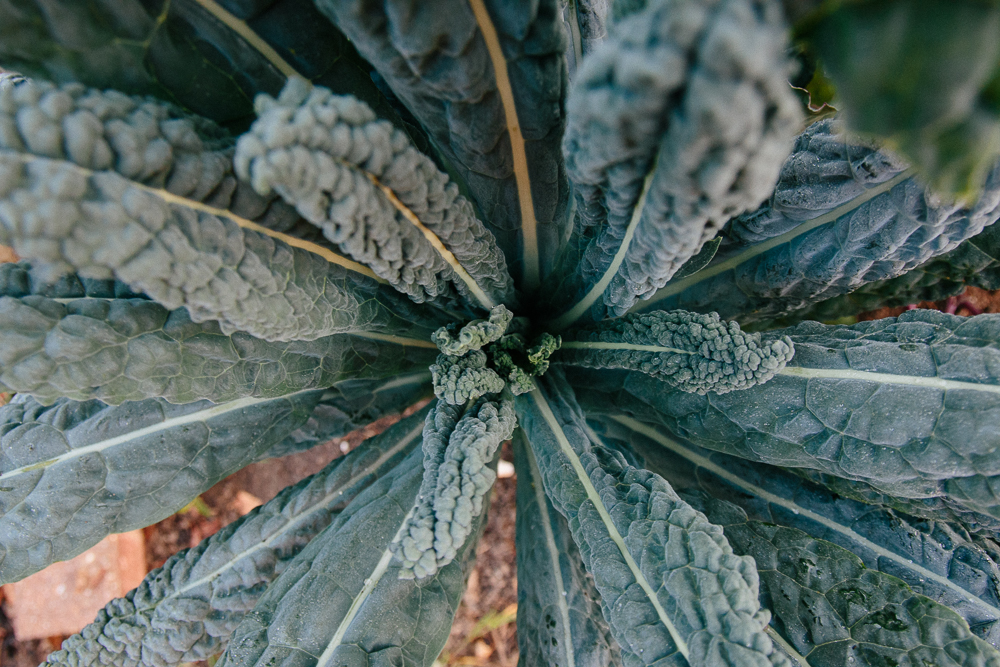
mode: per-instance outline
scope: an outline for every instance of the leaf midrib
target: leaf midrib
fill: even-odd
[[[404,448],[423,431],[423,424],[421,420],[412,430],[408,432],[395,444],[379,456],[375,461],[318,501],[308,510],[289,521],[286,525],[266,539],[235,555],[224,565],[208,574],[179,588],[173,593],[162,600],[157,601],[157,605],[168,599],[175,597],[215,579],[242,559],[262,549],[268,548],[278,539],[307,521],[315,514],[327,508],[330,503],[343,495],[344,491],[375,471]]]
[[[889,559],[907,570],[916,571],[920,576],[935,582],[989,613],[994,618],[1000,619],[1000,609],[988,604],[970,592],[958,586],[945,577],[931,571],[868,539],[851,529],[797,504],[792,501],[761,488],[730,472],[705,457],[688,450],[672,439],[659,433],[656,429],[625,415],[610,415],[611,419],[648,438],[699,467],[717,476],[745,492],[804,517],[869,549],[879,557]]]
[[[393,559],[392,545],[399,541],[413,514],[419,505],[419,496],[414,498],[411,509],[404,515],[392,540],[386,546],[380,558],[370,576],[365,579],[361,590],[353,599],[351,605],[334,634],[317,661],[316,667],[326,667],[332,658],[335,651],[341,645],[344,636],[363,605],[384,575]]]
[[[689,649],[686,642],[669,618],[651,586],[642,573],[628,549],[597,492],[540,389],[536,385],[530,394],[542,415],[544,420],[556,439],[563,454],[568,458],[580,484],[584,487],[587,497],[596,509],[610,537],[619,550],[633,576],[654,608],[660,621],[668,631],[678,650],[687,661],[689,657]]]
[[[763,242],[749,246],[735,255],[703,269],[675,282],[666,285],[656,292],[648,300],[638,302],[628,312],[639,312],[649,309],[657,302],[678,294],[699,283],[734,268],[747,261],[823,225],[830,223],[860,207],[875,197],[891,189],[914,175],[914,169],[910,168],[898,174],[894,177],[867,190],[853,199],[820,216],[804,221],[787,232]]]
[[[560,553],[551,525],[551,519],[544,490],[542,486],[542,479],[534,454],[529,444],[525,443],[524,447],[528,461],[532,479],[532,485],[545,537],[545,545],[553,570],[553,576],[555,580],[556,593],[555,597],[562,621],[564,632],[563,640],[567,662],[567,667],[576,667],[567,596],[563,583],[562,572],[560,565]]]
[[[247,23],[229,12],[213,0],[193,0],[200,6],[219,20],[257,51],[270,62],[286,77],[301,76],[292,66],[280,56],[274,48],[249,27]]]
[[[90,454],[100,452],[127,442],[188,424],[199,422],[204,422],[227,413],[268,402],[290,399],[301,394],[318,391],[313,388],[278,397],[266,398],[247,397],[216,405],[181,416],[168,419],[150,426],[94,443],[76,448],[47,460],[19,467],[0,474],[0,481],[5,481],[16,476],[48,467]]]
[[[520,207],[521,227],[523,242],[523,287],[528,294],[537,290],[540,280],[540,266],[536,220],[524,139],[520,127],[515,100],[505,58],[499,40],[498,34],[483,0],[468,0],[486,45],[493,68],[495,80],[500,97],[511,145],[514,173]]]

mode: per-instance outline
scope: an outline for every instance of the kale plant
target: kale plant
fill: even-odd
[[[953,295],[968,284],[1000,289],[1000,41],[1000,7],[991,2],[706,0],[0,0],[0,166],[0,240],[25,259],[0,266],[0,389],[17,394],[0,412],[0,582],[14,581],[87,549],[108,534],[156,523],[250,462],[305,449],[434,396],[433,402],[191,549],[178,553],[47,659],[52,667],[164,667],[219,655],[225,667],[431,666],[446,642],[488,509],[501,443],[512,438],[517,475],[518,635],[523,666],[1000,666],[1000,315],[960,317],[923,310],[849,325],[823,323],[877,306]],[[819,58],[837,88],[840,117],[808,118],[790,82]]]

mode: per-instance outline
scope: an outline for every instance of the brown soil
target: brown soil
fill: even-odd
[[[970,316],[985,313],[1000,313],[1000,291],[991,292],[975,287],[967,287],[965,291],[960,295],[943,300],[934,302],[927,301],[907,306],[886,307],[863,313],[858,316],[859,321],[873,320],[897,316],[908,310],[917,309],[932,309],[963,316]]]

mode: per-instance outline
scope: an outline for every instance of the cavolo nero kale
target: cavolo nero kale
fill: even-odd
[[[855,324],[823,324],[874,308],[958,294],[966,285],[1000,288],[1000,97],[999,6],[974,0],[901,0],[836,3],[765,0],[186,0],[173,2],[12,0],[0,4],[0,236],[22,261],[0,265],[0,390],[15,395],[0,411],[0,583],[15,581],[82,552],[107,535],[155,523],[248,463],[309,448],[428,399],[432,402],[201,543],[170,558],[47,659],[64,667],[162,667],[215,658],[228,667],[432,666],[446,643],[482,533],[503,441],[512,439],[517,480],[518,639],[523,667],[1000,666],[1000,314],[964,318],[924,311]],[[801,52],[822,64],[838,92],[836,118],[808,118],[790,84]]]

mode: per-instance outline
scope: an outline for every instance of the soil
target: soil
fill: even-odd
[[[482,667],[516,667],[518,656],[515,618],[517,597],[515,543],[515,477],[500,478],[494,487],[487,525],[477,548],[477,559],[447,644],[437,664],[442,666],[471,665]],[[317,470],[330,460],[351,450],[366,438],[380,432],[400,418],[386,417],[363,429],[299,455],[259,463],[224,480],[202,495],[199,500],[175,515],[145,529],[147,567],[151,569],[158,567],[173,553],[192,546],[244,514],[255,504],[267,500],[279,488]],[[908,307],[884,308],[859,315],[858,320],[869,320],[898,315],[914,307],[931,308],[966,316],[985,312],[1000,313],[1000,293],[970,288],[960,296],[937,302],[927,302]],[[58,649],[63,637],[21,642],[15,640],[8,620],[0,608],[0,667],[36,667],[50,651]],[[502,460],[511,461],[512,456],[508,442],[501,454]],[[0,406],[8,398],[0,394]],[[268,480],[271,486],[263,485],[259,480]],[[419,404],[406,412],[419,409]]]

